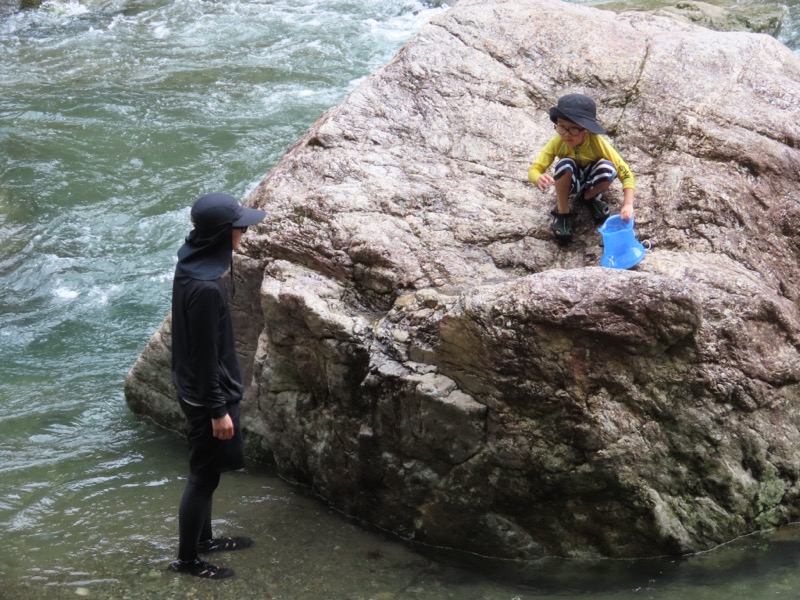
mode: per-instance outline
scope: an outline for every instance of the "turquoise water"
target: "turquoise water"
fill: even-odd
[[[799,536],[791,528],[770,537],[750,538],[686,561],[604,562],[551,561],[533,564],[490,564],[483,559],[466,568],[455,567],[452,558],[409,547],[356,525],[260,466],[224,479],[216,503],[221,529],[252,534],[258,542],[252,550],[219,560],[236,568],[240,576],[214,589],[163,573],[175,550],[176,508],[185,480],[185,450],[181,438],[134,418],[123,404],[122,379],[167,312],[175,252],[188,227],[188,203],[202,192],[219,189],[241,197],[259,182],[286,149],[326,109],[338,103],[366,75],[385,62],[440,8],[411,0],[311,1],[111,0],[107,2],[55,3],[22,14],[0,4],[0,423],[0,554],[1,598],[215,598],[486,599],[598,597],[609,598],[762,598],[795,595]],[[797,3],[783,39],[798,48]]]

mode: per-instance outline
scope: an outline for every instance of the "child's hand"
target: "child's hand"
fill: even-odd
[[[554,180],[552,176],[547,173],[543,173],[539,178],[537,182],[538,189],[544,190],[549,186],[554,184]]]
[[[634,214],[633,207],[629,205],[624,205],[621,209],[620,214],[621,218],[625,221],[630,221]]]

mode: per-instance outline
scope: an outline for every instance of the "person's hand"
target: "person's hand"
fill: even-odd
[[[233,438],[234,434],[234,427],[233,422],[230,416],[227,414],[219,418],[212,418],[212,431],[213,437],[222,440],[228,440]]]
[[[549,186],[554,184],[554,180],[552,176],[548,173],[543,173],[539,178],[537,182],[538,189],[544,190]]]
[[[632,218],[634,214],[633,207],[629,205],[623,205],[620,212],[620,215],[623,220],[627,222]]]

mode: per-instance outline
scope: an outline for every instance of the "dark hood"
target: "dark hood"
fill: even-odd
[[[178,251],[178,261],[175,274],[176,277],[185,276],[200,280],[215,280],[230,268],[232,260],[232,223],[226,223],[213,229],[205,229],[201,230],[194,228],[185,239],[184,243]]]

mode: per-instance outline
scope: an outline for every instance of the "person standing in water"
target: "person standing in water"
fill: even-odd
[[[179,506],[179,546],[177,559],[170,564],[171,570],[206,579],[224,579],[234,575],[233,570],[207,563],[199,555],[217,551],[242,549],[252,545],[252,539],[245,537],[213,538],[211,522],[212,498],[223,472],[244,467],[244,448],[239,416],[244,387],[241,369],[235,350],[233,329],[226,286],[221,277],[232,265],[232,256],[248,226],[261,222],[267,216],[264,211],[244,207],[232,196],[222,193],[210,193],[198,198],[191,208],[191,219],[194,227],[179,250],[173,285],[172,310],[172,376],[180,406],[185,416],[185,430],[189,445],[189,477]]]

